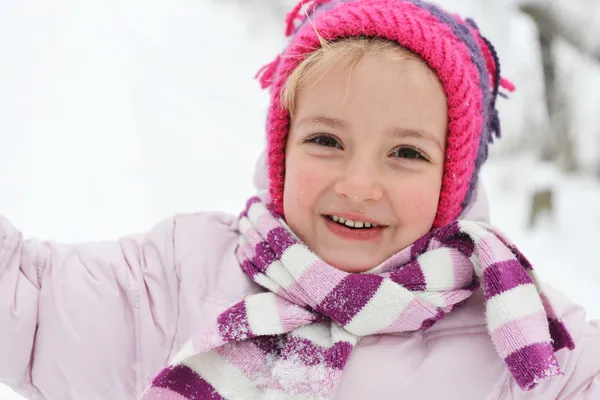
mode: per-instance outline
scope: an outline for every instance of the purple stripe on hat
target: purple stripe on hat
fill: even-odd
[[[223,312],[217,319],[219,332],[224,341],[228,342],[245,340],[254,336],[250,328],[247,317],[245,301],[242,301]]]
[[[563,322],[554,318],[548,318],[548,321],[550,336],[553,341],[552,346],[555,352],[560,350],[567,347],[570,351],[575,349],[575,344],[572,337]]]
[[[425,278],[422,270],[418,261],[415,260],[402,267],[391,272],[389,276],[392,281],[410,290],[421,291],[425,290],[426,286]]]
[[[207,382],[194,371],[186,365],[177,365],[177,366],[166,368],[153,379],[152,386],[171,390],[188,399],[225,400],[218,393],[214,387]]]
[[[487,300],[497,295],[521,285],[533,283],[525,270],[517,260],[509,260],[495,263],[484,270],[483,283],[484,292],[486,300]]]
[[[268,233],[266,240],[270,245],[274,252],[276,257],[280,258],[287,248],[297,243],[297,242],[287,230],[283,227],[279,227],[274,229]]]
[[[319,14],[332,9],[341,3],[345,3],[350,2],[355,0],[340,0],[336,1],[332,0],[331,1],[323,2],[319,3],[314,6],[309,7],[307,10],[307,17],[302,19],[296,26],[292,35],[293,37],[298,32],[307,21],[315,21],[314,15]]]
[[[318,311],[330,317],[343,326],[350,322],[355,315],[361,310],[377,291],[384,277],[370,274],[350,274],[341,281],[321,303],[318,307]]]
[[[490,109],[492,90],[490,86],[489,79],[484,56],[476,40],[471,33],[466,25],[462,24],[452,16],[435,5],[419,0],[409,0],[414,4],[423,9],[427,10],[441,22],[449,26],[456,37],[465,44],[471,56],[471,60],[476,67],[479,73],[480,88],[483,96],[483,105],[484,121],[489,124],[490,118]],[[472,179],[462,205],[463,210],[470,204],[477,181],[479,171],[482,165],[487,158],[488,154],[488,146],[492,139],[492,132],[487,125],[482,128],[480,141]]]
[[[471,202],[476,185],[479,171],[482,165],[488,157],[488,145],[493,141],[492,130],[489,126],[492,117],[490,107],[492,103],[492,89],[490,85],[488,73],[484,56],[476,39],[465,24],[461,23],[454,17],[434,4],[419,0],[405,0],[406,2],[411,3],[420,8],[429,12],[441,22],[449,26],[456,38],[464,44],[469,52],[471,60],[479,73],[479,84],[482,94],[483,116],[483,120],[486,125],[481,127],[479,145],[473,176],[460,209],[464,210]],[[314,13],[318,15],[317,11],[325,11],[330,9],[341,3],[349,3],[354,0],[330,1],[317,6],[313,12],[309,9],[309,18],[306,18],[296,27],[294,35],[309,19],[315,21]]]
[[[550,343],[536,343],[520,349],[507,357],[504,360],[507,365],[509,370],[520,387],[525,390],[533,389],[541,379],[548,378],[559,375],[561,372],[558,362],[554,354]]]

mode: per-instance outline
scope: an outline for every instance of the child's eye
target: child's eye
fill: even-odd
[[[314,143],[321,146],[328,147],[332,147],[341,149],[342,147],[337,139],[329,135],[317,135],[319,136],[314,136],[306,140],[306,141],[310,143]]]
[[[412,147],[401,147],[397,149],[391,154],[394,157],[396,157],[413,160],[422,160],[427,161],[427,159],[423,154],[423,153],[416,149]]]

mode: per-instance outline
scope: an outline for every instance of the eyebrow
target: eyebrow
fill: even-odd
[[[318,115],[316,116],[308,116],[301,119],[296,125],[297,126],[307,125],[312,123],[321,124],[328,126],[332,128],[345,128],[346,124],[341,120],[334,118]]]
[[[433,143],[443,152],[444,150],[444,146],[437,137],[429,132],[420,129],[402,128],[396,128],[388,131],[388,136],[398,138],[405,138],[410,137],[419,139],[423,139],[429,141]]]

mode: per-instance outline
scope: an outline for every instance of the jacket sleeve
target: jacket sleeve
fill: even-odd
[[[498,399],[527,400],[549,399],[566,400],[593,400],[600,399],[600,321],[587,321],[585,310],[572,302],[561,292],[545,284],[544,290],[549,296],[557,314],[563,321],[569,330],[575,344],[575,350],[561,349],[556,353],[563,375],[547,380],[543,380],[537,388],[528,392],[522,391],[513,379],[508,379],[509,389]]]
[[[577,350],[576,359],[574,356],[570,361],[569,370],[565,371],[567,380],[565,386],[560,394],[559,399],[570,399],[591,400],[600,399],[600,321],[594,321],[590,322],[584,322],[578,341],[576,341]]]
[[[175,265],[174,244],[175,218],[163,221],[147,233],[110,242],[66,245],[30,239],[26,240],[6,219],[0,216],[0,382],[5,383],[21,394],[31,399],[130,398],[141,392],[155,372],[150,366],[164,365],[172,349],[177,324],[179,276]]]

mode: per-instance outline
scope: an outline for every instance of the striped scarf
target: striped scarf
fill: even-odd
[[[143,395],[142,399],[332,399],[347,360],[359,339],[367,335],[414,331],[426,329],[462,303],[480,286],[484,292],[486,320],[493,344],[519,386],[526,391],[534,388],[540,380],[562,374],[553,351],[566,347],[573,350],[574,344],[565,327],[556,317],[545,296],[538,292],[529,263],[513,245],[495,229],[481,223],[458,221],[433,231],[367,273],[348,273],[328,265],[298,240],[280,216],[272,211],[259,198],[252,198],[239,221],[240,238],[237,254],[241,267],[265,292],[248,296],[222,313],[212,328],[193,338],[155,379]]]

